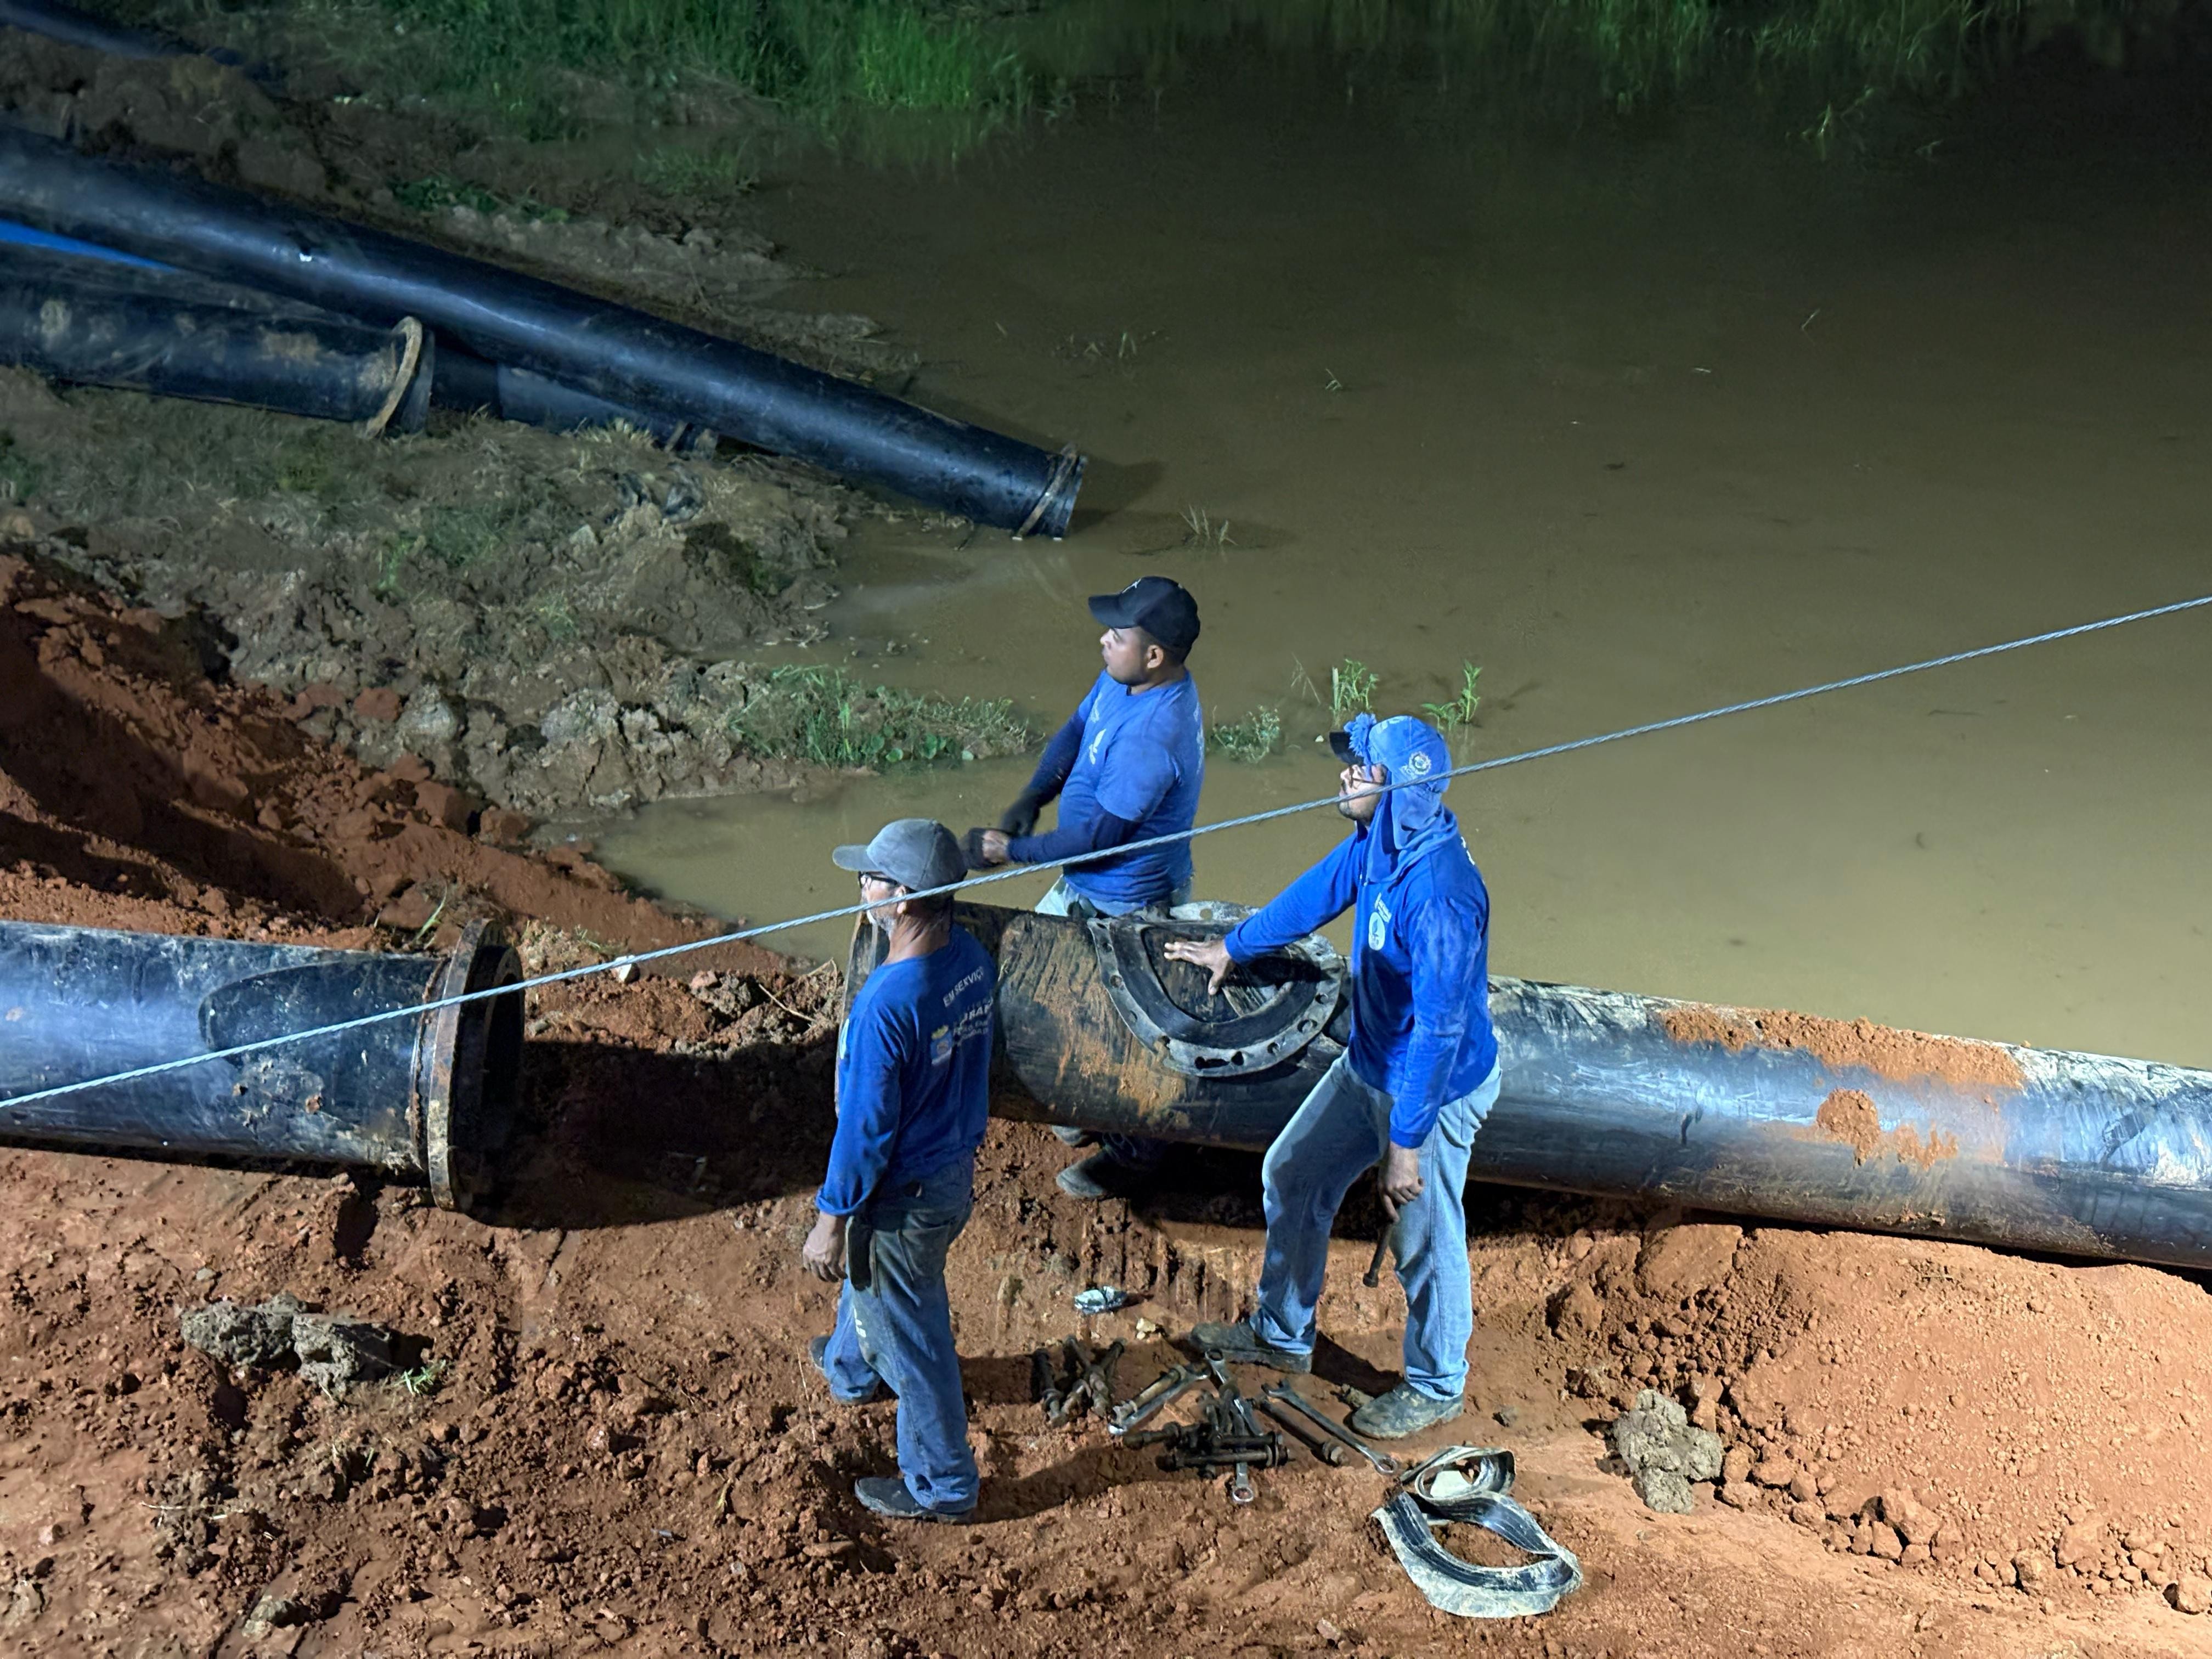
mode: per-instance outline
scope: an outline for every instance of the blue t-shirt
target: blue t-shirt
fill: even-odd
[[[839,1038],[836,1096],[837,1125],[817,1207],[824,1213],[851,1216],[861,1211],[880,1191],[935,1173],[957,1159],[974,1158],[986,1129],[996,971],[990,956],[971,935],[956,926],[947,944],[927,956],[885,964],[871,974],[857,995]]]
[[[1058,822],[1063,825],[1086,825],[1102,811],[1137,824],[1136,840],[1188,830],[1194,823],[1203,774],[1202,710],[1194,683],[1188,674],[1136,696],[1103,671],[1078,711],[1084,720],[1083,745],[1060,795]],[[1115,854],[1067,867],[1062,876],[1076,891],[1103,908],[1125,908],[1166,900],[1191,879],[1192,861],[1188,842],[1138,852]]]

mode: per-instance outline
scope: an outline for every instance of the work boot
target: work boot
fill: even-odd
[[[1131,1195],[1140,1185],[1145,1172],[1136,1169],[1109,1149],[1103,1149],[1059,1171],[1054,1180],[1061,1191],[1071,1197],[1091,1202]]]
[[[1232,1322],[1203,1322],[1194,1326],[1186,1341],[1203,1355],[1213,1356],[1231,1363],[1260,1364],[1285,1373],[1310,1374],[1312,1356],[1273,1347],[1260,1340],[1247,1318]]]
[[[949,1523],[963,1523],[974,1516],[975,1506],[956,1511],[942,1511],[927,1508],[914,1498],[901,1477],[866,1477],[855,1481],[853,1492],[861,1504],[872,1513],[893,1520]]]
[[[1096,1132],[1067,1125],[1048,1125],[1048,1131],[1064,1144],[1071,1147],[1084,1147],[1097,1145],[1099,1139]]]
[[[824,1335],[813,1337],[809,1345],[809,1353],[814,1365],[830,1388],[833,1396],[842,1403],[856,1405],[873,1402],[884,1397],[885,1391],[880,1382],[872,1385],[868,1393],[854,1398],[839,1393],[834,1382],[830,1378],[825,1362],[830,1337]]]
[[[1349,1419],[1351,1429],[1364,1437],[1380,1440],[1400,1440],[1461,1416],[1465,1407],[1464,1395],[1443,1401],[1425,1395],[1403,1383],[1356,1410]]]

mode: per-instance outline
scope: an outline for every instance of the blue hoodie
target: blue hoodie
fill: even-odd
[[[1231,958],[1242,963],[1310,933],[1356,906],[1350,978],[1352,1012],[1350,1064],[1358,1077],[1391,1098],[1390,1138],[1395,1145],[1417,1148],[1426,1139],[1443,1105],[1481,1085],[1498,1060],[1487,996],[1488,894],[1452,815],[1440,801],[1449,781],[1395,789],[1381,797],[1374,818],[1231,933],[1224,942]],[[1449,769],[1449,751],[1433,728],[1407,716],[1379,722],[1362,714],[1348,728],[1349,743],[1363,763],[1383,766],[1393,783]]]

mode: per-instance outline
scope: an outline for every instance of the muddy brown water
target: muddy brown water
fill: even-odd
[[[908,520],[866,526],[844,562],[825,657],[899,684],[1015,700],[1049,730],[1097,668],[1082,597],[1162,570],[1194,589],[1206,624],[1191,666],[1218,718],[1278,705],[1288,751],[1261,764],[1210,763],[1202,821],[1327,793],[1334,776],[1310,740],[1326,721],[1296,682],[1349,656],[1374,667],[1386,713],[1444,697],[1473,661],[1486,697],[1461,757],[1486,757],[2212,591],[2208,455],[2205,173],[2141,164],[2142,132],[2086,149],[2033,140],[2033,119],[1978,116],[1926,159],[1876,168],[1818,161],[1803,149],[1704,132],[1480,138],[1418,87],[1393,98],[1319,96],[1311,71],[1261,63],[1156,99],[1085,100],[1069,115],[948,165],[888,167],[814,157],[768,194],[770,228],[826,276],[807,302],[873,314],[928,356],[911,396],[1095,458],[1073,533],[1058,546],[959,538]],[[1493,967],[1517,975],[2209,1065],[2212,617],[2196,614],[1463,780],[1451,796],[1495,896]],[[756,922],[850,901],[825,849],[906,812],[988,823],[1027,775],[1026,760],[856,781],[818,798],[663,804],[601,836],[605,857],[657,891]],[[1206,896],[1262,901],[1339,832],[1319,813],[1200,842],[1197,885]],[[785,935],[792,949],[836,953],[839,922]],[[1228,538],[1191,537],[1189,512]]]

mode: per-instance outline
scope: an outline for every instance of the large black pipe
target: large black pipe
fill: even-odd
[[[103,161],[18,128],[0,126],[0,210],[39,228],[294,297],[386,325],[414,315],[482,358],[527,369],[600,397],[706,426],[744,442],[877,483],[930,505],[1018,533],[1064,533],[1080,481],[1082,461],[938,415],[867,388],[633,309],[426,246],[155,169]]]
[[[469,413],[480,413],[560,433],[623,424],[647,433],[663,446],[681,452],[712,449],[717,436],[712,430],[675,417],[614,403],[526,370],[486,361],[448,343],[439,348],[431,395],[434,405]]]
[[[1699,1209],[2075,1255],[2212,1268],[2212,1073],[2144,1061],[2046,1050],[1498,977],[1489,989],[1502,1052],[1502,1093],[1472,1147],[1474,1178],[1569,1192],[1656,1197]],[[960,918],[998,957],[1000,1113],[1091,1129],[1258,1150],[1267,1147],[1340,1048],[1346,1006],[1285,1060],[1267,1060],[1252,1012],[1208,995],[1202,972],[1159,956],[1167,939],[1224,928],[1229,906],[1217,923],[1090,922],[963,905]],[[1299,972],[1266,992],[1285,1029],[1304,1007]],[[1195,1060],[1170,1060],[1163,1030],[1190,1053],[1212,1030],[1237,1034]],[[850,984],[864,980],[878,949],[867,929],[856,939]],[[1132,995],[1152,1013],[1121,1012]]]
[[[368,433],[422,430],[430,400],[434,352],[426,331],[411,318],[386,329],[283,305],[179,272],[133,267],[17,246],[0,247],[0,362],[28,367],[55,380],[254,407],[298,416],[352,422]]]
[[[357,1168],[427,1184],[441,1205],[463,1208],[483,1188],[509,1131],[522,1039],[521,994],[517,993],[25,1105],[0,1105],[0,1140],[155,1157],[230,1156]],[[389,955],[0,921],[0,1099],[448,996],[514,983],[522,976],[514,952],[478,924],[449,956]]]
[[[686,422],[605,400],[524,370],[490,362],[433,337],[434,362],[426,359],[422,374],[433,405],[470,413],[480,413],[560,432],[622,423],[649,434],[663,445],[684,452],[713,449],[716,434]],[[282,308],[307,317],[341,322],[337,314],[255,290],[223,283],[106,247],[0,219],[0,268],[46,252],[167,276],[167,283],[149,283],[143,290],[213,300],[243,308]],[[62,266],[63,275],[82,270],[81,266]]]
[[[225,65],[246,68],[244,58],[226,48],[202,48],[166,33],[131,28],[110,23],[54,0],[0,0],[0,27],[10,27],[67,44],[125,58],[141,59],[203,55]],[[274,78],[266,70],[247,68],[248,74],[258,81]]]

